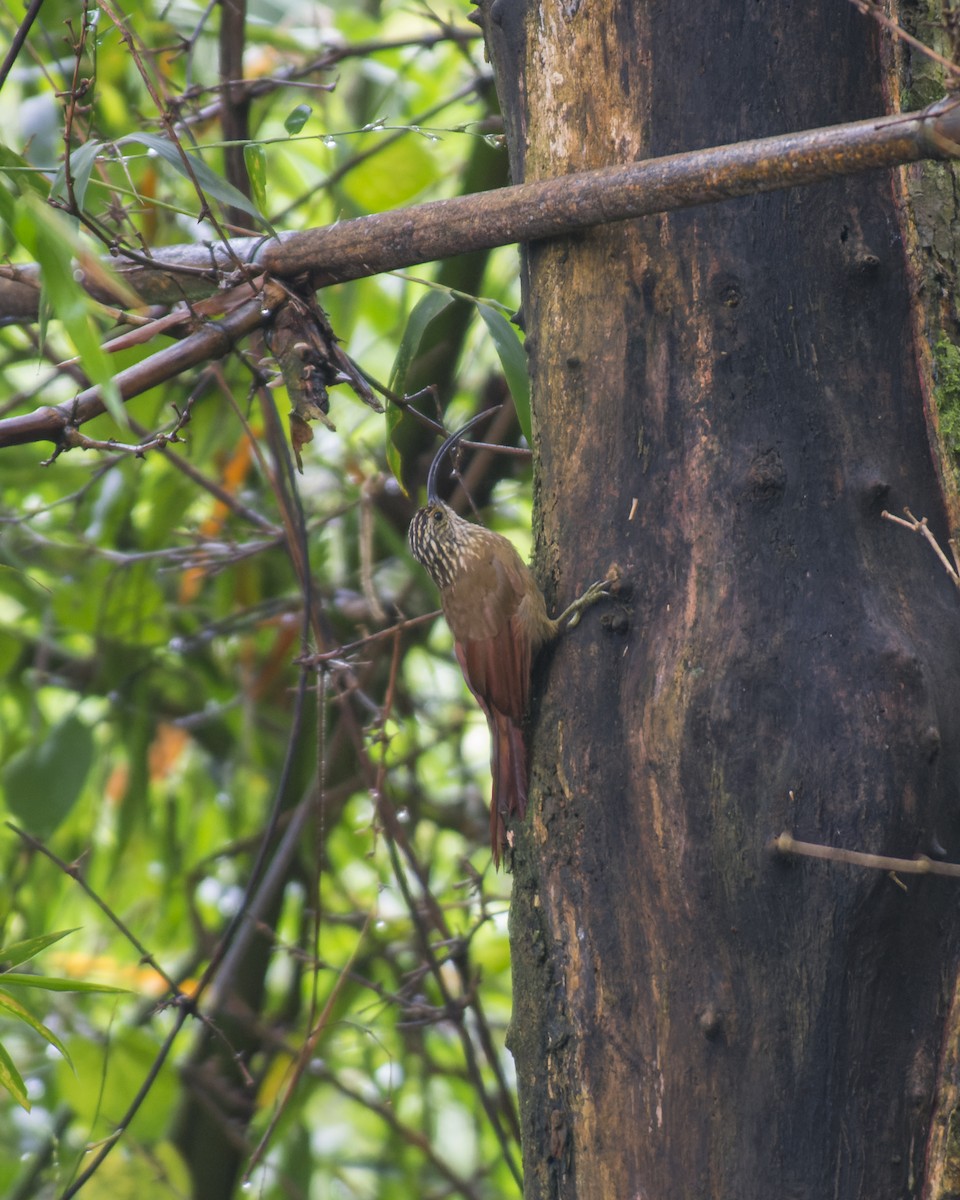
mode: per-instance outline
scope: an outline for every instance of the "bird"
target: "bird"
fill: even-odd
[[[509,843],[507,825],[513,818],[523,819],[527,808],[528,764],[523,728],[528,706],[533,661],[540,647],[576,625],[585,610],[608,594],[608,580],[598,580],[556,618],[549,617],[543,594],[533,574],[510,541],[502,535],[461,517],[437,496],[439,466],[466,433],[490,413],[479,414],[445,439],[433,460],[427,477],[427,503],[412,517],[407,537],[413,557],[424,567],[439,589],[442,610],[454,638],[455,652],[466,683],[487,719],[491,738],[491,769],[493,784],[490,819],[490,835],[494,865],[498,870],[503,853]]]

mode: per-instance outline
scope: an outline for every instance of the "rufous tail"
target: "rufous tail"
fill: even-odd
[[[526,813],[528,773],[526,748],[521,727],[503,713],[494,711],[490,717],[492,757],[493,793],[491,803],[491,845],[495,867],[499,868],[502,855],[508,844],[507,824],[515,818],[522,819]]]

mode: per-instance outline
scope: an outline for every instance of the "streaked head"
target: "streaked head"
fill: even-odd
[[[461,560],[461,552],[464,539],[462,527],[470,528],[469,523],[460,518],[445,504],[440,501],[433,501],[417,511],[409,525],[408,540],[413,556],[423,565],[440,589],[452,583]]]
[[[488,410],[477,415],[445,439],[434,458],[429,471],[427,481],[428,503],[415,514],[409,527],[408,540],[413,555],[427,570],[439,588],[443,588],[452,582],[458,569],[462,568],[462,554],[471,526],[439,499],[437,485],[439,469],[445,457],[456,445],[465,433],[496,410]]]

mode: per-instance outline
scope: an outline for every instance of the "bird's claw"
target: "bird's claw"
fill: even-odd
[[[570,614],[566,627],[568,629],[574,628],[580,621],[583,612],[601,599],[610,595],[610,580],[603,579],[596,581],[590,585],[580,598],[573,603],[567,610]]]

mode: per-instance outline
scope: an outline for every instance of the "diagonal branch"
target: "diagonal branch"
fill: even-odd
[[[918,113],[892,116],[756,140],[537,181],[366,216],[325,227],[282,235],[279,239],[241,238],[222,245],[186,245],[155,250],[156,270],[132,265],[125,270],[115,258],[109,264],[148,303],[168,303],[209,294],[218,287],[218,274],[233,269],[240,260],[283,279],[308,274],[317,288],[476,250],[574,233],[592,226],[716,202],[735,197],[827,181],[834,178],[931,158],[940,159],[960,156],[960,105],[948,98]],[[0,316],[36,314],[36,304],[28,305],[24,284],[39,290],[39,270],[36,266],[0,267]],[[183,267],[211,269],[208,278],[176,274]],[[88,280],[87,287],[96,298],[113,301]]]
[[[245,337],[270,320],[277,305],[263,295],[240,304],[221,318],[207,321],[184,339],[117,373],[113,378],[122,399],[126,401],[193,367],[224,356]],[[83,446],[75,433],[82,424],[107,410],[99,386],[91,386],[83,391],[71,402],[55,406],[40,407],[29,413],[0,420],[0,447],[44,441],[51,441],[61,450]]]
[[[116,272],[148,303],[177,302],[216,291],[237,263],[255,264],[258,270],[281,280],[307,277],[318,288],[475,250],[569,234],[601,224],[792,187],[920,160],[960,157],[960,103],[948,98],[917,114],[894,116],[746,142],[538,181],[382,213],[272,239],[244,237],[219,245],[188,245],[157,250],[155,271],[136,264]],[[239,340],[272,319],[273,305],[255,299],[114,377],[124,401],[208,359],[222,356]],[[0,420],[0,447],[46,440],[66,449],[78,425],[105,411],[99,387],[90,387],[70,403]],[[0,321],[8,310],[22,320],[39,296],[39,269],[35,266],[0,266]],[[93,280],[84,281],[92,296],[107,300]]]

